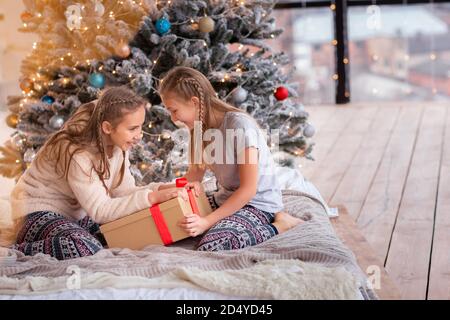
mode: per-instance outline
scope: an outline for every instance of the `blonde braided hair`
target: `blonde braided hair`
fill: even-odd
[[[158,90],[161,96],[175,96],[188,101],[193,97],[199,98],[199,106],[198,119],[201,123],[202,137],[204,132],[208,129],[212,128],[213,119],[212,117],[213,111],[217,114],[229,112],[243,112],[242,110],[232,106],[219,99],[212,85],[206,77],[200,72],[192,68],[182,66],[178,66],[169,71],[160,82]],[[190,160],[192,165],[194,157],[194,137],[193,130],[191,130],[191,141],[190,145],[191,155]],[[202,138],[202,149],[206,148],[206,143]]]

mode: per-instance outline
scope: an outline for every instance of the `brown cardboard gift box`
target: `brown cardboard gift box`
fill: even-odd
[[[111,222],[101,225],[100,229],[106,240],[109,248],[127,248],[139,250],[150,244],[164,244],[159,231],[149,208],[140,211]],[[171,237],[171,241],[175,242],[190,237],[186,232],[177,226],[177,222],[183,217],[194,212],[189,201],[186,201],[180,197],[178,197],[159,204],[159,210]],[[206,196],[203,192],[197,197],[190,190],[190,199],[194,198],[198,207],[200,216],[205,216],[213,211]]]

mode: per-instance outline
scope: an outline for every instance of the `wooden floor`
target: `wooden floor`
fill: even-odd
[[[362,270],[366,272],[368,281],[380,300],[399,300],[401,297],[399,290],[395,283],[391,279],[383,266],[383,262],[378,258],[370,245],[362,234],[357,225],[349,215],[345,206],[338,206],[339,212],[339,217],[332,218],[331,222],[338,236],[342,241],[355,255],[358,263]]]
[[[355,104],[340,106],[305,106],[310,115],[310,122],[316,127],[314,161],[300,160],[302,174],[315,184],[330,206],[344,205],[371,246],[398,288],[403,299],[450,299],[450,104],[438,103],[409,103]]]

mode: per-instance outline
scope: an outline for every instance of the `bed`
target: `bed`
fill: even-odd
[[[332,210],[326,206],[318,191],[296,171],[284,168],[279,173],[284,187],[290,187],[282,191],[285,210],[293,215],[304,218],[306,222],[259,245],[239,250],[223,252],[199,252],[192,250],[198,238],[189,238],[169,246],[149,246],[140,251],[125,249],[103,249],[94,256],[60,262],[42,253],[31,257],[6,248],[0,248],[0,300],[20,299],[226,299],[340,299],[371,300],[377,297],[357,263],[354,255],[337,237],[329,219]]]

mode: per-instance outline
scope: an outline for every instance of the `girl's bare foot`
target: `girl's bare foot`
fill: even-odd
[[[277,229],[279,234],[280,234],[298,225],[299,224],[304,223],[304,220],[294,217],[291,215],[285,212],[279,212],[275,214],[275,219],[273,223],[272,223]]]

